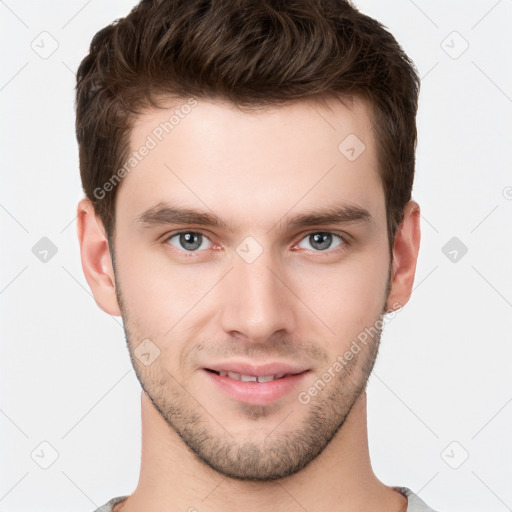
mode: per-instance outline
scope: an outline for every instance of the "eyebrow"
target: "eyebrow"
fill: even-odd
[[[179,207],[160,202],[142,213],[136,217],[135,223],[140,225],[141,229],[173,224],[185,224],[224,229],[236,230],[237,226],[233,226],[215,214],[191,208]],[[289,228],[300,228],[314,225],[356,223],[371,225],[375,224],[373,218],[368,210],[357,205],[338,205],[329,207],[324,207],[314,210],[308,210],[289,219],[285,225]]]

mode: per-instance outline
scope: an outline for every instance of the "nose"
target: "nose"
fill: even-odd
[[[281,335],[288,335],[295,330],[296,322],[296,313],[298,302],[286,278],[282,266],[277,265],[268,252],[264,252],[255,261],[249,263],[235,255],[232,269],[223,281],[220,301],[222,329],[229,335],[244,338],[249,342],[258,343],[266,343],[272,336]]]

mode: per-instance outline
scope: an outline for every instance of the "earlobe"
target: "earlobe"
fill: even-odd
[[[97,304],[104,312],[117,316],[122,316],[115,292],[115,284],[114,273],[108,243],[102,222],[96,215],[92,202],[87,199],[82,199],[79,203],[77,209],[77,231],[81,255],[82,269]]]
[[[409,300],[412,292],[421,237],[420,228],[420,207],[413,199],[407,203],[404,209],[404,215],[396,233],[393,248],[393,266],[391,280],[391,287],[387,303],[387,311],[390,312],[402,308]]]

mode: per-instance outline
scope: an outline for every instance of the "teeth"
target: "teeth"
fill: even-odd
[[[219,373],[220,376],[227,376],[233,379],[238,380],[244,382],[269,382],[283,377],[287,374],[282,374],[263,376],[258,376],[243,375],[235,372],[221,371]]]
[[[276,376],[272,375],[268,375],[270,376],[261,376],[257,378],[258,382],[268,382],[274,380],[275,380]]]

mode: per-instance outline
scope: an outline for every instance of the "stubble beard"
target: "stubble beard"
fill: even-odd
[[[287,431],[283,427],[285,423],[258,443],[248,440],[238,439],[222,426],[222,418],[212,418],[205,406],[201,404],[201,397],[195,397],[167,371],[158,364],[148,371],[132,353],[141,338],[129,330],[130,323],[116,276],[116,293],[122,314],[125,336],[131,360],[142,388],[163,420],[198,459],[221,475],[243,481],[268,482],[288,477],[300,471],[317,458],[342,428],[358,398],[365,389],[377,357],[383,328],[374,323],[377,333],[370,342],[366,344],[309,404],[302,404],[297,400],[289,410],[303,408],[306,412],[299,426]],[[239,410],[245,420],[257,420],[273,413],[272,406],[256,406],[241,404]],[[276,415],[276,426],[290,412],[284,410]],[[386,293],[386,304],[390,286],[388,281]],[[384,306],[381,315],[387,313]]]

